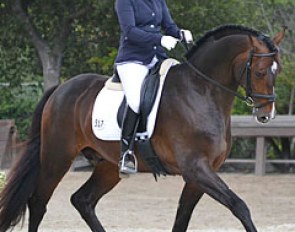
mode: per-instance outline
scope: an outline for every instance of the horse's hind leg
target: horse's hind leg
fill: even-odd
[[[240,220],[247,232],[257,232],[255,227],[251,218],[250,212],[247,206],[244,201],[239,198],[224,182],[211,168],[206,160],[195,160],[189,162],[186,169],[186,173],[183,173],[185,181],[190,183],[194,183],[198,186],[206,193],[217,201],[225,206]]]
[[[92,231],[99,232],[105,232],[95,213],[95,207],[97,203],[101,197],[112,189],[120,180],[118,173],[118,168],[116,165],[112,164],[107,161],[102,161],[97,164],[92,175],[84,185],[75,193],[71,196],[71,201],[74,206],[79,212],[82,217],[86,222]]]
[[[203,192],[197,187],[193,185],[186,183],[184,187],[180,198],[175,221],[172,231],[173,232],[185,232],[187,229],[191,216],[196,204],[197,204],[203,195]]]
[[[72,149],[74,148],[68,149],[65,147],[58,149],[57,145],[51,147],[48,142],[45,149],[42,149],[46,151],[42,153],[40,174],[37,187],[31,198],[30,198],[28,203],[29,213],[29,232],[36,232],[41,222],[46,211],[46,207],[48,202],[52,195],[56,187],[70,167],[72,163],[73,157],[76,151]],[[56,148],[53,151],[52,148]]]

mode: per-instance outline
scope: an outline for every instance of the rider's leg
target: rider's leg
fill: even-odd
[[[135,157],[133,153],[133,146],[131,146],[132,141],[133,142],[136,126],[138,119],[138,114],[136,113],[128,106],[125,110],[123,119],[122,124],[121,145],[121,150],[119,166],[120,173],[124,173],[129,174],[134,173],[136,172]]]
[[[120,172],[129,174],[136,172],[135,161],[132,155],[134,151],[129,151],[130,145],[132,142],[133,137],[136,124],[137,123],[140,104],[140,92],[142,84],[149,70],[145,65],[134,63],[128,63],[124,64],[117,65],[117,69],[120,79],[122,83],[128,105],[129,107],[125,109],[122,126],[121,147]]]

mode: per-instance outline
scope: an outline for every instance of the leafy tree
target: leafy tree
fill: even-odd
[[[111,21],[115,21],[113,7],[109,7],[110,1],[77,1],[73,2],[69,1],[44,1],[40,0],[30,1],[5,1],[0,2],[1,31],[0,42],[0,62],[1,66],[0,71],[0,92],[1,96],[0,105],[0,118],[14,118],[22,135],[26,134],[27,128],[31,119],[31,113],[42,92],[42,86],[48,87],[81,72],[96,72],[107,71],[108,64],[106,62],[111,59],[106,51],[110,51],[110,56],[114,58],[113,46],[117,46],[116,27],[111,27]],[[33,82],[33,86],[29,83]],[[108,42],[111,42],[108,47]]]
[[[15,0],[11,6],[15,14],[23,26],[30,40],[37,51],[40,60],[42,64],[44,80],[44,85],[45,89],[50,87],[59,83],[60,71],[62,63],[63,54],[67,39],[71,30],[71,25],[74,20],[86,14],[91,6],[90,2],[86,2],[86,7],[82,4],[71,4],[71,1],[35,1]]]
[[[33,48],[29,46],[29,42],[25,37],[18,33],[21,28],[16,22],[15,18],[11,16],[11,12],[5,3],[1,2],[0,5],[0,26],[1,30],[0,43],[0,119],[12,118],[16,120],[18,128],[22,137],[23,138],[31,119],[31,115],[39,96],[43,93],[40,87],[43,76],[36,74],[40,71],[37,57]],[[29,85],[31,89],[27,89]],[[27,83],[25,85],[20,83]]]
[[[117,53],[118,42],[120,34],[119,26],[117,22],[117,18],[114,11],[114,1],[100,1],[100,4],[96,3],[95,8],[92,12],[87,14],[87,17],[81,18],[77,20],[73,23],[73,31],[70,38],[69,37],[64,57],[64,67],[62,70],[62,78],[67,79],[74,75],[86,72],[93,72],[111,75],[112,72],[114,60]]]

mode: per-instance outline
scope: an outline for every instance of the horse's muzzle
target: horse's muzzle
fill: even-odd
[[[253,110],[253,114],[255,117],[257,121],[257,122],[262,123],[264,124],[269,122],[270,120],[275,118],[275,106],[273,103],[272,108],[270,112],[266,112],[264,108],[258,108],[254,107]]]

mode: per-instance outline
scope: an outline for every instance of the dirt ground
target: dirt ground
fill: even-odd
[[[114,189],[100,201],[96,209],[102,223],[108,232],[166,232],[171,231],[173,224],[179,197],[182,189],[183,183],[181,177],[170,177],[162,178],[156,183],[151,174],[139,174],[132,177],[121,181],[118,186]],[[258,177],[251,174],[246,175],[242,174],[219,174],[233,190],[247,203],[251,211],[254,222],[259,232],[295,232],[295,175],[269,175],[262,177]],[[90,230],[71,205],[69,200],[71,195],[89,176],[91,172],[69,172],[56,190],[48,206],[48,211],[40,227],[40,231],[49,232],[57,231],[64,232],[85,232]],[[192,217],[188,231],[195,232],[242,232],[244,230],[239,221],[225,208],[207,196],[204,196],[196,208]],[[26,222],[23,229],[17,228],[13,231],[27,231]]]

